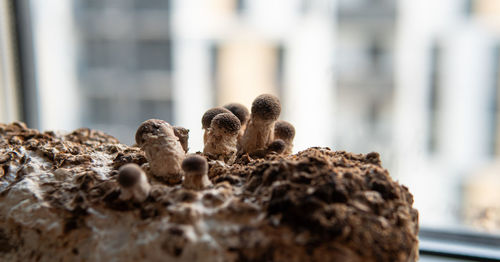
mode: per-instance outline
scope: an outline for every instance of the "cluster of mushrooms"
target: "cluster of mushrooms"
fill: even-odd
[[[250,113],[246,107],[238,103],[233,103],[220,107],[211,108],[202,116],[202,126],[204,130],[204,149],[202,154],[187,154],[188,148],[188,137],[189,130],[171,125],[165,121],[156,119],[147,120],[140,125],[135,136],[136,144],[144,151],[148,163],[142,168],[135,164],[126,164],[119,169],[118,180],[121,190],[120,199],[125,200],[131,200],[135,202],[142,202],[148,197],[151,186],[144,170],[148,170],[148,174],[170,185],[181,184],[185,189],[202,190],[211,186],[211,182],[208,177],[208,161],[223,161],[229,165],[233,164],[237,157],[246,154],[255,158],[263,157],[270,153],[288,155],[292,153],[295,129],[288,121],[278,120],[281,110],[281,105],[279,99],[272,95],[264,94],[259,96],[253,101]]]

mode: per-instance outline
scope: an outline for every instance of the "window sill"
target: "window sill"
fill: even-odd
[[[422,229],[419,234],[420,242],[420,252],[422,261],[426,261],[426,257],[436,257],[454,259],[459,259],[459,261],[500,261],[500,236],[469,232],[455,232],[440,230]],[[429,259],[429,261],[434,261],[436,260]],[[458,261],[456,260],[448,260],[451,261]]]

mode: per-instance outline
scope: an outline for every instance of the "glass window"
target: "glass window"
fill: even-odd
[[[137,56],[137,66],[138,70],[161,70],[170,71],[172,68],[171,41],[167,40],[139,40],[137,43],[137,48],[136,52]]]
[[[163,13],[165,10],[169,9],[170,5],[170,0],[135,0],[133,1],[135,9],[144,10],[154,10],[163,9]]]
[[[116,60],[118,58],[113,54],[116,47],[117,46],[113,46],[113,43],[106,39],[90,39],[84,42],[84,46],[85,50],[82,58],[86,60],[86,65],[90,68],[102,68],[109,67],[115,65],[119,65]]]
[[[144,120],[153,118],[162,119],[170,123],[173,123],[174,118],[172,110],[173,107],[172,102],[173,101],[167,100],[142,99],[140,102],[140,110],[141,110],[140,114],[142,119]]]
[[[81,7],[82,8],[94,10],[96,10],[104,8],[106,5],[107,0],[79,0],[77,1]]]
[[[440,82],[441,78],[440,74],[442,73],[440,69],[441,65],[441,50],[438,44],[434,43],[430,51],[430,59],[431,63],[430,68],[431,74],[430,81],[429,102],[428,100],[429,108],[429,119],[428,124],[429,128],[428,141],[428,149],[430,153],[434,153],[437,148],[437,141],[439,117],[439,110],[440,106],[439,104],[441,100],[439,96],[440,94]]]
[[[106,124],[112,122],[112,101],[110,98],[98,97],[89,97],[88,100],[89,115],[87,117],[87,122],[90,124]]]
[[[122,1],[52,1],[30,0],[32,17],[31,30],[26,31],[33,36],[35,82],[40,104],[37,111],[41,129],[73,129],[82,125],[103,130],[118,137],[124,143],[133,144],[133,135],[140,122],[149,118],[159,118],[190,129],[190,148],[194,151],[203,150],[200,119],[206,109],[234,101],[249,105],[258,93],[272,93],[280,96],[283,106],[282,118],[296,124],[295,151],[318,145],[359,153],[380,151],[383,163],[393,177],[410,188],[420,213],[422,227],[500,235],[500,139],[499,78],[500,0],[452,1],[400,1],[392,0],[370,1],[363,0],[349,1],[254,1],[222,0],[217,2],[144,0]],[[464,3],[470,15],[464,16]],[[242,12],[246,15],[238,19],[235,15]],[[64,100],[53,94],[64,95]]]

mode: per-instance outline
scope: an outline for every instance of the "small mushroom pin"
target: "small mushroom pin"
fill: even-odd
[[[186,157],[182,163],[182,168],[184,171],[184,176],[183,187],[187,189],[196,190],[202,190],[212,185],[212,184],[208,177],[208,165],[207,161],[204,157],[197,155],[191,155]]]
[[[276,139],[280,139],[284,141],[286,145],[286,147],[283,153],[287,155],[291,154],[293,149],[293,140],[295,136],[295,130],[294,126],[290,123],[286,121],[282,120],[278,120],[275,124],[274,131],[274,138]]]
[[[119,168],[118,180],[120,187],[121,193],[119,197],[122,200],[126,201],[131,200],[135,202],[142,202],[148,197],[151,187],[147,179],[145,172],[136,164],[126,164]]]
[[[223,113],[214,117],[212,121],[209,129],[207,135],[207,139],[204,148],[204,154],[211,157],[211,158],[224,160],[225,161],[230,160],[232,156],[236,154],[237,146],[237,138],[239,130],[241,126],[239,119],[235,115],[231,113]]]
[[[238,144],[243,135],[247,125],[247,123],[249,119],[250,114],[248,109],[243,105],[238,103],[232,103],[222,106],[230,111],[240,120],[241,126],[237,139],[238,139]]]
[[[230,113],[232,112],[227,109],[222,107],[215,107],[206,111],[202,117],[202,127],[205,131],[204,133],[203,142],[206,143],[208,132],[208,128],[209,130],[213,118],[219,114],[224,113]]]

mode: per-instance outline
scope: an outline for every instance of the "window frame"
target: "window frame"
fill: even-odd
[[[496,235],[476,232],[471,231],[457,230],[452,231],[448,230],[432,228],[422,228],[419,233],[419,248],[421,257],[426,255],[445,258],[459,259],[467,261],[500,261],[500,236]]]
[[[13,21],[13,40],[16,45],[13,55],[15,56],[17,77],[17,90],[20,97],[19,102],[22,114],[20,120],[26,123],[30,128],[40,128],[39,103],[36,81],[35,62],[35,52],[33,42],[33,36],[31,16],[31,9],[30,0],[6,0],[8,5],[12,7],[11,14],[11,21]]]
[[[14,20],[12,2],[8,1],[2,1],[0,4],[0,83],[0,121],[14,121],[20,119],[21,116],[20,95],[18,91],[19,79],[19,72],[17,66],[18,61],[17,60],[16,48],[17,44],[15,34],[16,30],[14,28],[16,24]]]

